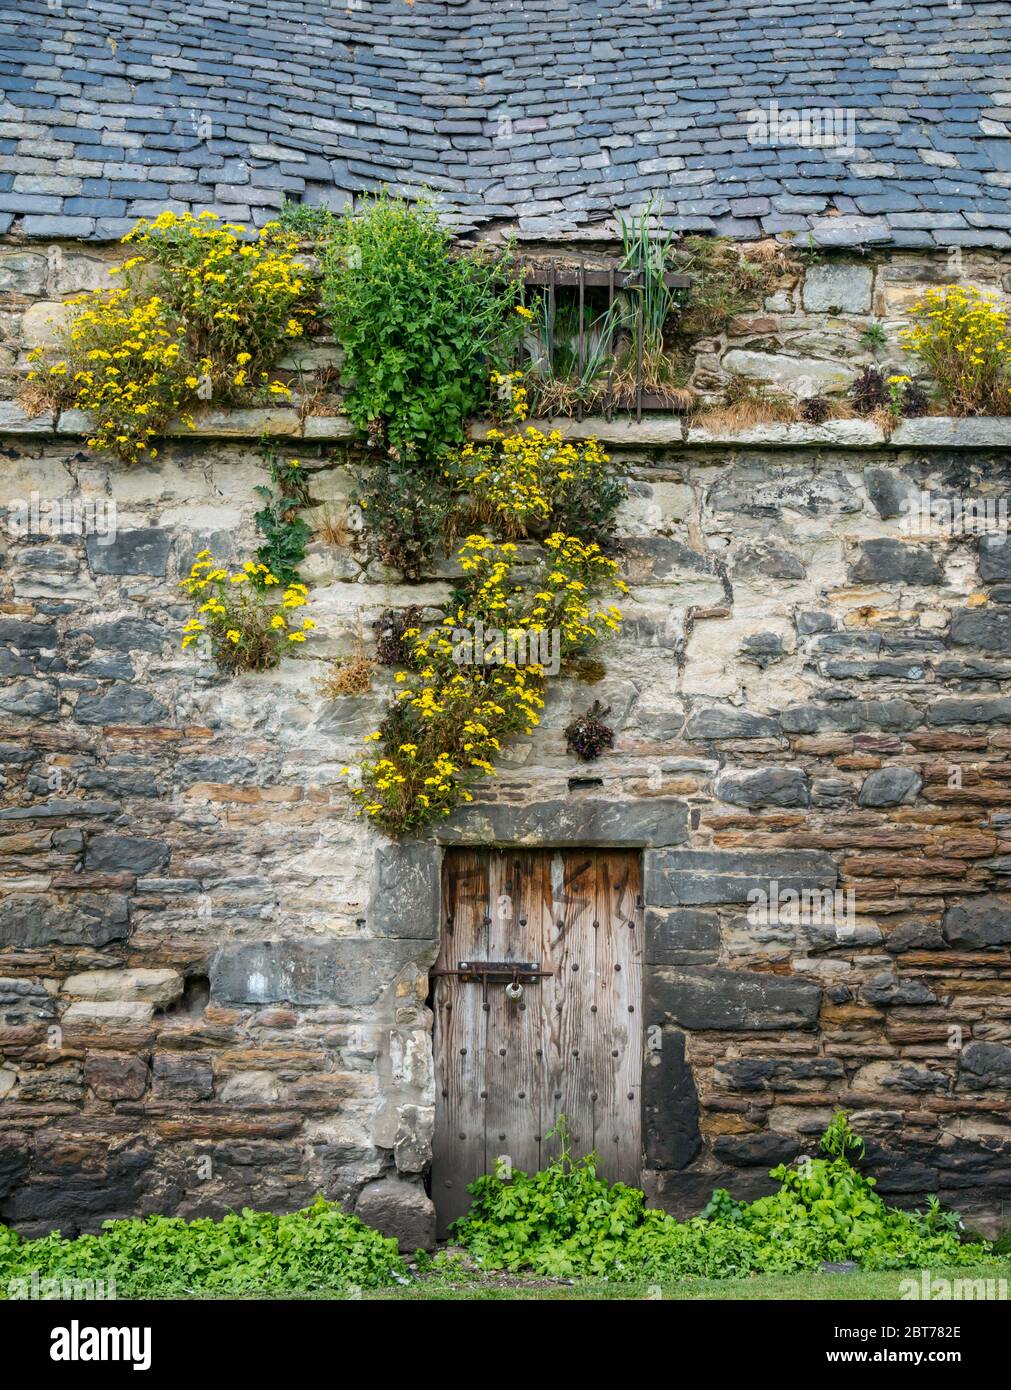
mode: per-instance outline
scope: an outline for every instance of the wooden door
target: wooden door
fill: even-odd
[[[576,1155],[597,1149],[601,1176],[639,1185],[641,1176],[640,1090],[642,1061],[641,972],[643,929],[639,856],[629,851],[469,850],[448,850],[442,876],[442,929],[439,959],[434,970],[436,1108],[432,1187],[441,1232],[468,1208],[467,1184],[505,1159],[514,1167],[533,1172],[557,1153],[557,1142],[546,1139],[560,1113],[566,1115]],[[490,962],[531,964],[551,973],[535,979],[517,975],[524,996],[516,1002],[507,996],[508,977],[480,977],[481,966]]]

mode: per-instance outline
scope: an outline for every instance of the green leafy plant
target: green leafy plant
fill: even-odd
[[[299,459],[283,459],[269,439],[262,439],[259,450],[269,468],[270,486],[256,486],[253,491],[265,501],[265,505],[255,513],[254,520],[265,541],[257,552],[258,559],[283,585],[299,581],[298,566],[305,557],[305,547],[312,534],[310,525],[299,514],[300,509],[311,505],[307,481]],[[263,587],[262,581],[256,587]]]
[[[554,296],[545,291],[533,299],[536,348],[527,374],[537,414],[572,414],[578,406],[590,408],[600,399],[605,388],[603,378],[610,365],[623,318],[622,305],[617,300],[599,313],[584,304],[581,321],[579,306],[559,301],[557,290]]]
[[[278,221],[285,230],[305,240],[314,240],[325,237],[336,215],[328,208],[323,206],[312,206],[286,198],[278,214]]]
[[[866,329],[860,335],[860,345],[876,353],[887,344],[887,335],[882,324],[876,321],[868,325]]]
[[[671,269],[690,276],[692,281],[690,288],[673,291],[677,310],[673,336],[676,346],[685,347],[700,337],[713,337],[723,333],[736,316],[759,307],[787,266],[786,254],[772,240],[764,241],[745,248],[725,238],[687,236],[672,249]]]
[[[626,290],[627,309],[622,321],[623,343],[618,353],[610,388],[617,395],[633,393],[640,379],[644,390],[679,408],[690,407],[693,398],[686,386],[687,365],[683,355],[667,339],[668,326],[678,307],[678,295],[666,283],[666,275],[675,268],[673,231],[657,234],[652,227],[663,211],[662,204],[652,201],[644,210],[628,219],[621,218],[623,249],[622,270],[634,278]]]
[[[354,423],[374,441],[384,439],[395,452],[433,456],[462,440],[464,420],[487,401],[491,370],[505,370],[522,331],[520,280],[511,253],[458,252],[431,204],[412,205],[383,191],[355,211],[334,220],[322,251],[324,303],[345,356],[345,375],[351,382],[345,405]]]
[[[366,563],[375,561],[400,573],[404,579],[414,581],[430,572],[438,551],[446,549],[448,525],[452,510],[451,490],[443,466],[426,458],[406,457],[362,468],[356,471],[349,500],[361,510],[362,528],[356,536],[357,547]]]
[[[59,1233],[28,1241],[0,1225],[0,1296],[18,1296],[18,1280],[30,1289],[34,1273],[41,1280],[102,1280],[106,1289],[112,1280],[117,1297],[177,1296],[196,1293],[238,1296],[261,1293],[298,1294],[321,1290],[375,1289],[408,1280],[396,1243],[343,1212],[339,1204],[319,1198],[312,1206],[283,1216],[243,1209],[216,1220],[203,1218],[188,1222],[180,1218],[157,1216],[104,1222],[101,1233],[64,1240]]]
[[[610,1185],[596,1175],[596,1154],[574,1159],[564,1140],[559,1157],[537,1174],[484,1175],[468,1188],[474,1200],[466,1216],[454,1224],[455,1237],[483,1269],[530,1270],[538,1274],[666,1281],[691,1277],[742,1277],[752,1273],[781,1273],[818,1268],[822,1262],[852,1260],[867,1270],[979,1264],[993,1261],[989,1245],[961,1243],[958,1214],[943,1212],[936,1198],[928,1201],[926,1213],[911,1213],[887,1206],[874,1189],[874,1179],[861,1174],[852,1164],[863,1156],[863,1144],[842,1113],[836,1115],[822,1138],[823,1156],[772,1169],[780,1190],[751,1203],[737,1202],[726,1190],[716,1190],[702,1215],[682,1222],[645,1205],[644,1193],[620,1183]]]

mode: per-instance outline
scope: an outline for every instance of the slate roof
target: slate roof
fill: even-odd
[[[450,220],[462,228],[508,223],[530,238],[602,238],[612,232],[614,214],[661,195],[675,227],[745,237],[792,230],[821,244],[1011,245],[1011,6],[1000,0],[572,0],[164,0],[0,0],[0,228],[39,237],[111,238],[166,206],[213,210],[260,225],[289,197],[333,204],[384,181],[412,192],[425,185],[437,192]],[[788,110],[811,114],[828,106],[854,122],[853,150],[814,148],[782,132]],[[776,102],[782,119],[776,147],[749,140],[750,113]]]

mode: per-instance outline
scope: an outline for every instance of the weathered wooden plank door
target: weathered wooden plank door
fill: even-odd
[[[441,944],[434,979],[436,1111],[432,1184],[441,1233],[468,1208],[466,1185],[504,1159],[520,1170],[535,1171],[557,1153],[557,1142],[545,1138],[560,1114],[567,1116],[575,1154],[597,1149],[602,1177],[639,1184],[641,1173],[640,1087],[642,1062],[641,969],[643,938],[639,856],[629,851],[469,850],[448,850],[443,867]],[[521,1000],[508,998],[505,977],[480,979],[481,963],[536,963],[550,975],[524,980]],[[459,971],[463,964],[472,974],[439,973]]]

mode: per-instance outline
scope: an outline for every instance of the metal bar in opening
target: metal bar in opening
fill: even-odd
[[[610,422],[613,412],[613,384],[614,356],[613,352],[609,352],[609,358],[607,388],[605,400],[605,416]],[[614,305],[615,293],[615,272],[613,266],[609,272],[608,295],[608,321],[611,322],[611,311]]]
[[[636,322],[637,342],[636,391],[636,420],[641,422],[642,414],[642,375],[643,353],[644,323],[644,294],[638,293],[638,309]]]
[[[547,347],[548,357],[548,374],[550,380],[553,376],[554,366],[554,333],[556,305],[555,300],[555,263],[552,259],[550,263],[550,271],[548,283],[548,343]]]
[[[584,365],[584,317],[585,295],[585,264],[581,262],[579,269],[578,307],[579,320],[578,325],[578,376],[580,387],[580,394],[577,401],[577,420],[581,421],[583,414],[583,404],[581,390]]]
[[[527,284],[543,286],[551,282],[552,273],[554,273],[554,283],[560,287],[577,287],[580,279],[578,271],[553,266],[548,270],[532,266],[526,273]],[[602,288],[609,287],[614,270],[597,270],[586,268],[584,272],[584,283],[589,288]],[[664,282],[668,288],[689,288],[692,283],[691,277],[681,274],[665,273]],[[616,280],[618,287],[625,287],[638,281],[639,277],[636,272],[622,273]]]

